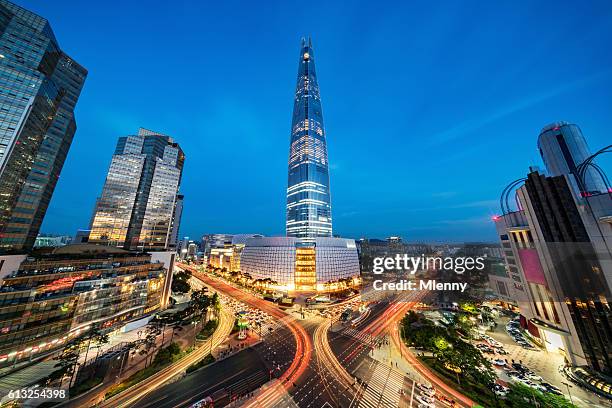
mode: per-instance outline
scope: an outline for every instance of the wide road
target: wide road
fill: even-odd
[[[192,275],[220,293],[263,311],[276,318],[289,332],[282,339],[283,350],[294,350],[292,359],[287,368],[279,367],[277,362],[271,376],[276,379],[279,372],[277,387],[269,387],[252,402],[257,405],[257,401],[266,401],[266,407],[273,406],[278,403],[286,404],[285,400],[288,392],[294,388],[308,369],[312,362],[312,344],[310,336],[291,314],[279,309],[276,305],[254,296],[242,290],[218,280],[214,279],[192,267],[183,264],[179,266],[189,271]]]
[[[133,407],[138,408],[179,408],[188,407],[194,403],[207,397],[215,396],[215,406],[224,406],[231,401],[256,389],[269,380],[269,374],[262,359],[256,350],[248,348],[230,357],[193,372],[182,379],[173,383],[163,386],[136,403]]]
[[[403,316],[423,298],[425,292],[412,292],[393,299],[387,299],[372,305],[369,315],[354,327],[347,326],[336,333],[329,332],[328,337],[320,336],[323,341],[330,340],[333,358],[326,352],[328,364],[334,366],[338,375],[358,378],[361,388],[357,390],[354,402],[349,406],[360,407],[376,407],[399,406],[403,407],[418,406],[416,398],[418,391],[414,386],[414,380],[394,366],[374,359],[372,349],[382,342],[392,341],[401,354],[418,373],[435,387],[437,392],[459,402],[461,406],[471,407],[473,403],[470,399],[448,386],[421,364],[410,352],[399,338],[399,333],[396,329]],[[389,361],[394,361],[389,354]]]
[[[161,370],[134,386],[106,400],[100,404],[100,407],[107,408],[116,408],[129,407],[133,405],[148,394],[182,374],[189,366],[198,362],[204,358],[211,350],[219,346],[227,337],[231,331],[234,321],[234,316],[224,310],[221,310],[219,326],[208,341],[186,356],[177,362]]]

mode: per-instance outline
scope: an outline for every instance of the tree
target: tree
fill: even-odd
[[[217,318],[220,310],[220,300],[217,292],[215,292],[212,296],[210,300],[210,304],[213,308],[215,312],[215,318]]]
[[[538,390],[529,387],[523,384],[515,383],[510,386],[510,390],[506,397],[506,402],[512,407],[523,407],[528,406],[538,408],[576,408],[576,406],[572,404],[562,396],[558,396],[550,393],[543,393]]]
[[[57,358],[58,362],[53,366],[59,369],[51,373],[48,378],[48,382],[52,382],[59,379],[60,380],[68,376],[70,377],[69,387],[71,386],[76,369],[76,367],[80,353],[81,343],[78,338],[67,343],[60,354]]]
[[[211,305],[211,297],[208,296],[207,291],[202,290],[192,292],[191,297],[191,304],[190,306],[194,314],[198,319],[200,323],[206,316],[208,309]]]
[[[176,293],[180,293],[182,294],[187,293],[191,290],[191,286],[189,280],[191,277],[191,273],[187,271],[182,270],[173,274],[172,287],[172,291]]]
[[[153,361],[148,357],[152,357],[151,349],[156,346],[156,340],[160,333],[161,335],[161,328],[158,321],[154,319],[145,327],[145,333],[143,338],[139,342],[139,355],[148,355],[147,361]],[[148,364],[148,362],[145,362],[145,368]]]

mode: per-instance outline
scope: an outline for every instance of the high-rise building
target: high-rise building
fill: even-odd
[[[0,0],[0,253],[21,253],[29,251],[34,243],[76,130],[74,109],[88,72],[60,49],[58,42],[47,20],[6,0]]]
[[[184,197],[182,194],[178,194],[176,199],[173,217],[172,218],[172,226],[171,237],[169,245],[170,248],[176,248],[179,242],[179,238],[180,222],[182,217]]]
[[[169,136],[140,128],[138,134],[120,138],[111,162],[102,193],[98,199],[88,242],[122,247],[129,249],[156,250],[170,249],[175,244],[182,204],[182,196],[178,195],[184,161],[184,155],[179,145]]]
[[[117,248],[86,244],[63,246],[49,254],[30,257],[22,262],[16,271],[4,277],[0,286],[0,368],[21,361],[32,360],[43,357],[50,351],[61,347],[68,341],[93,329],[107,333],[120,329],[128,323],[163,309],[168,301],[172,271],[167,263],[155,256],[160,253],[148,254],[137,252],[130,252]]]
[[[503,207],[504,214],[494,218],[504,253],[506,269],[513,282],[509,297],[515,300],[521,312],[521,323],[534,339],[550,352],[559,352],[564,356],[573,373],[587,372],[576,367],[588,367],[589,370],[610,375],[612,371],[612,317],[610,305],[612,281],[612,200],[604,188],[598,195],[592,187],[597,185],[599,173],[586,176],[590,194],[581,194],[576,167],[591,155],[577,126],[561,123],[545,128],[538,141],[549,177],[533,167],[522,185],[516,182],[517,212]],[[586,381],[581,382],[599,394],[605,390]],[[506,189],[503,194],[512,193]]]
[[[577,176],[578,166],[586,160],[591,155],[585,138],[577,125],[566,122],[556,122],[543,128],[538,139],[538,147],[546,168],[551,176],[556,176],[568,174],[573,174]],[[585,192],[605,192],[606,190],[601,170],[595,162],[585,170]]]
[[[359,262],[355,241],[351,239],[332,238],[332,224],[327,149],[323,123],[319,90],[316,74],[311,40],[302,39],[293,114],[289,157],[286,219],[286,237],[252,237],[244,241],[244,247],[240,249],[239,269],[254,279],[266,282],[273,288],[289,292],[331,292],[340,290],[359,282]]]
[[[315,237],[332,237],[331,200],[329,182],[329,167],[319,88],[316,74],[312,44],[310,39],[302,39],[292,121],[288,168],[287,208],[286,217],[286,234],[290,237],[295,237],[304,242],[314,242]]]

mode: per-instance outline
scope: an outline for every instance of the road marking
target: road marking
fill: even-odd
[[[410,408],[412,408],[413,404],[414,391],[415,389],[416,381],[413,381],[412,389],[411,391],[410,404]]]

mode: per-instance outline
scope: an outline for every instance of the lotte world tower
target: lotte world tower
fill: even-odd
[[[329,167],[319,88],[316,73],[312,43],[309,37],[308,41],[302,38],[292,120],[288,168],[287,208],[286,217],[286,234],[304,243],[314,242],[316,237],[332,237],[331,201],[329,183]]]
[[[294,101],[289,155],[286,222],[286,237],[255,237],[247,239],[240,257],[241,270],[253,278],[269,282],[267,287],[286,293],[304,293],[341,291],[359,284],[360,271],[356,245],[354,239],[332,238],[331,202],[329,184],[329,169],[318,82],[315,70],[312,43],[303,39],[300,48],[298,75]]]

